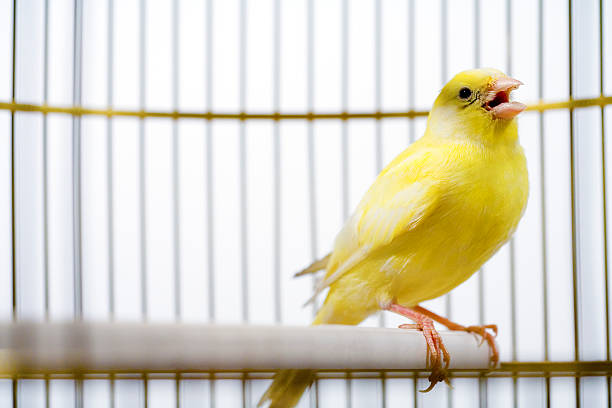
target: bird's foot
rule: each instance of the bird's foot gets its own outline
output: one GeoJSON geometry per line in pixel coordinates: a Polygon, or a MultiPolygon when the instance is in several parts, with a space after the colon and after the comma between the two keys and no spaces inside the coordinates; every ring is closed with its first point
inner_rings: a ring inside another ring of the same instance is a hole
{"type": "Polygon", "coordinates": [[[436,314],[420,306],[416,306],[411,309],[418,313],[428,317],[454,331],[463,331],[476,334],[481,336],[481,345],[485,340],[489,347],[489,356],[490,358],[489,363],[491,368],[495,368],[499,361],[499,354],[497,346],[495,342],[495,338],[497,335],[497,326],[493,324],[480,326],[464,326],[453,322],[446,318],[436,314]]]}
{"type": "Polygon", "coordinates": [[[498,332],[497,329],[497,325],[491,324],[492,325],[474,326],[469,326],[465,328],[465,331],[469,333],[474,333],[481,336],[481,340],[480,345],[486,341],[488,344],[490,352],[490,361],[489,361],[491,368],[495,368],[499,360],[499,354],[495,340],[498,332]]]}
{"type": "Polygon", "coordinates": [[[432,371],[429,377],[430,385],[424,390],[420,392],[428,392],[432,390],[437,383],[443,381],[449,385],[448,374],[447,370],[450,363],[450,356],[438,332],[434,327],[433,320],[408,308],[393,304],[388,309],[409,318],[417,324],[404,324],[399,326],[399,328],[406,329],[416,329],[422,331],[425,339],[427,348],[426,361],[427,368],[432,371]]]}

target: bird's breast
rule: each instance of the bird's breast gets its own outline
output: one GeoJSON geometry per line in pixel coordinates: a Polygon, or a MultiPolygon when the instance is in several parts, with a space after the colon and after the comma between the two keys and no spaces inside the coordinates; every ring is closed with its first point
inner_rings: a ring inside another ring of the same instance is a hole
{"type": "Polygon", "coordinates": [[[457,171],[448,177],[448,185],[435,212],[429,220],[421,225],[407,237],[404,246],[394,258],[400,272],[394,279],[398,293],[394,296],[405,299],[406,304],[412,304],[444,294],[468,278],[507,241],[517,226],[526,205],[528,186],[526,165],[523,154],[520,150],[515,154],[489,160],[481,160],[457,171]]]}

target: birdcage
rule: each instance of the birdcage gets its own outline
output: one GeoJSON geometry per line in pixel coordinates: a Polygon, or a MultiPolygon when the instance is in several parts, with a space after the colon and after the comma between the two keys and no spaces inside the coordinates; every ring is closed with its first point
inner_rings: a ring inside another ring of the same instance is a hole
{"type": "Polygon", "coordinates": [[[612,2],[603,0],[467,1],[229,0],[181,1],[6,0],[0,1],[0,148],[4,153],[0,204],[4,227],[0,240],[0,343],[0,405],[18,407],[241,407],[254,406],[277,368],[312,364],[321,370],[300,407],[611,406],[607,199],[612,93],[611,34],[612,2]],[[519,97],[531,103],[519,121],[521,141],[527,153],[531,184],[528,208],[515,237],[469,280],[445,297],[426,302],[430,308],[464,323],[498,323],[502,365],[490,371],[486,366],[486,353],[467,334],[446,338],[453,356],[452,388],[440,385],[427,395],[417,392],[427,384],[422,339],[418,353],[401,353],[402,345],[418,338],[392,329],[404,321],[385,313],[367,320],[362,328],[306,328],[317,305],[301,307],[312,291],[312,280],[292,280],[292,273],[328,251],[336,232],[383,165],[423,133],[427,111],[440,87],[457,71],[478,66],[496,66],[525,82],[519,97]]]}

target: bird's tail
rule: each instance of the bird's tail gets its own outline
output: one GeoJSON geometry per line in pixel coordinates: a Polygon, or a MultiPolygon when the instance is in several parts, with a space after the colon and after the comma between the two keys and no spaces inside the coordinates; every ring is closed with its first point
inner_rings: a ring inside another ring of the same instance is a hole
{"type": "Polygon", "coordinates": [[[304,276],[302,275],[310,274],[314,273],[327,267],[329,260],[331,256],[331,253],[320,259],[315,261],[310,265],[306,268],[301,271],[297,272],[294,276],[295,277],[304,276]]]}
{"type": "Polygon", "coordinates": [[[261,398],[257,406],[262,406],[266,401],[270,401],[269,408],[292,408],[298,403],[302,395],[314,380],[314,371],[310,370],[281,370],[275,376],[273,382],[261,398]]]}
{"type": "MultiPolygon", "coordinates": [[[[301,370],[291,369],[289,370],[281,370],[275,376],[273,382],[261,398],[257,406],[259,407],[268,401],[270,402],[269,408],[291,408],[298,404],[302,395],[307,388],[311,385],[315,378],[315,370],[301,370]]],[[[323,305],[319,310],[312,324],[312,325],[331,324],[348,324],[355,325],[362,321],[371,311],[366,308],[355,307],[348,311],[343,308],[336,307],[341,303],[337,297],[342,295],[330,290],[323,305]]],[[[309,273],[313,273],[321,269],[325,269],[328,265],[331,253],[325,257],[315,262],[310,266],[295,276],[300,276],[309,273]]]]}
{"type": "MultiPolygon", "coordinates": [[[[315,374],[314,370],[303,370],[290,369],[279,371],[274,377],[273,382],[266,391],[258,402],[257,407],[260,407],[268,401],[270,402],[269,408],[291,408],[297,405],[303,393],[311,384],[314,380],[315,374]]],[[[326,267],[331,254],[327,254],[324,258],[317,260],[303,270],[295,274],[294,277],[298,277],[304,275],[314,273],[326,267]]]]}

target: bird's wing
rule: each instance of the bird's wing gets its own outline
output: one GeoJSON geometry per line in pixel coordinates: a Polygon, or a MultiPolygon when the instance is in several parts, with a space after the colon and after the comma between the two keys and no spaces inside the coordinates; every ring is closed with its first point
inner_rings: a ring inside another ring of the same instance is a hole
{"type": "Polygon", "coordinates": [[[363,198],[356,210],[336,238],[333,253],[329,263],[327,276],[317,285],[314,295],[309,301],[374,252],[387,246],[401,235],[413,229],[429,217],[438,205],[442,190],[439,178],[434,177],[431,154],[421,151],[408,155],[402,160],[393,162],[382,172],[363,198]]]}

